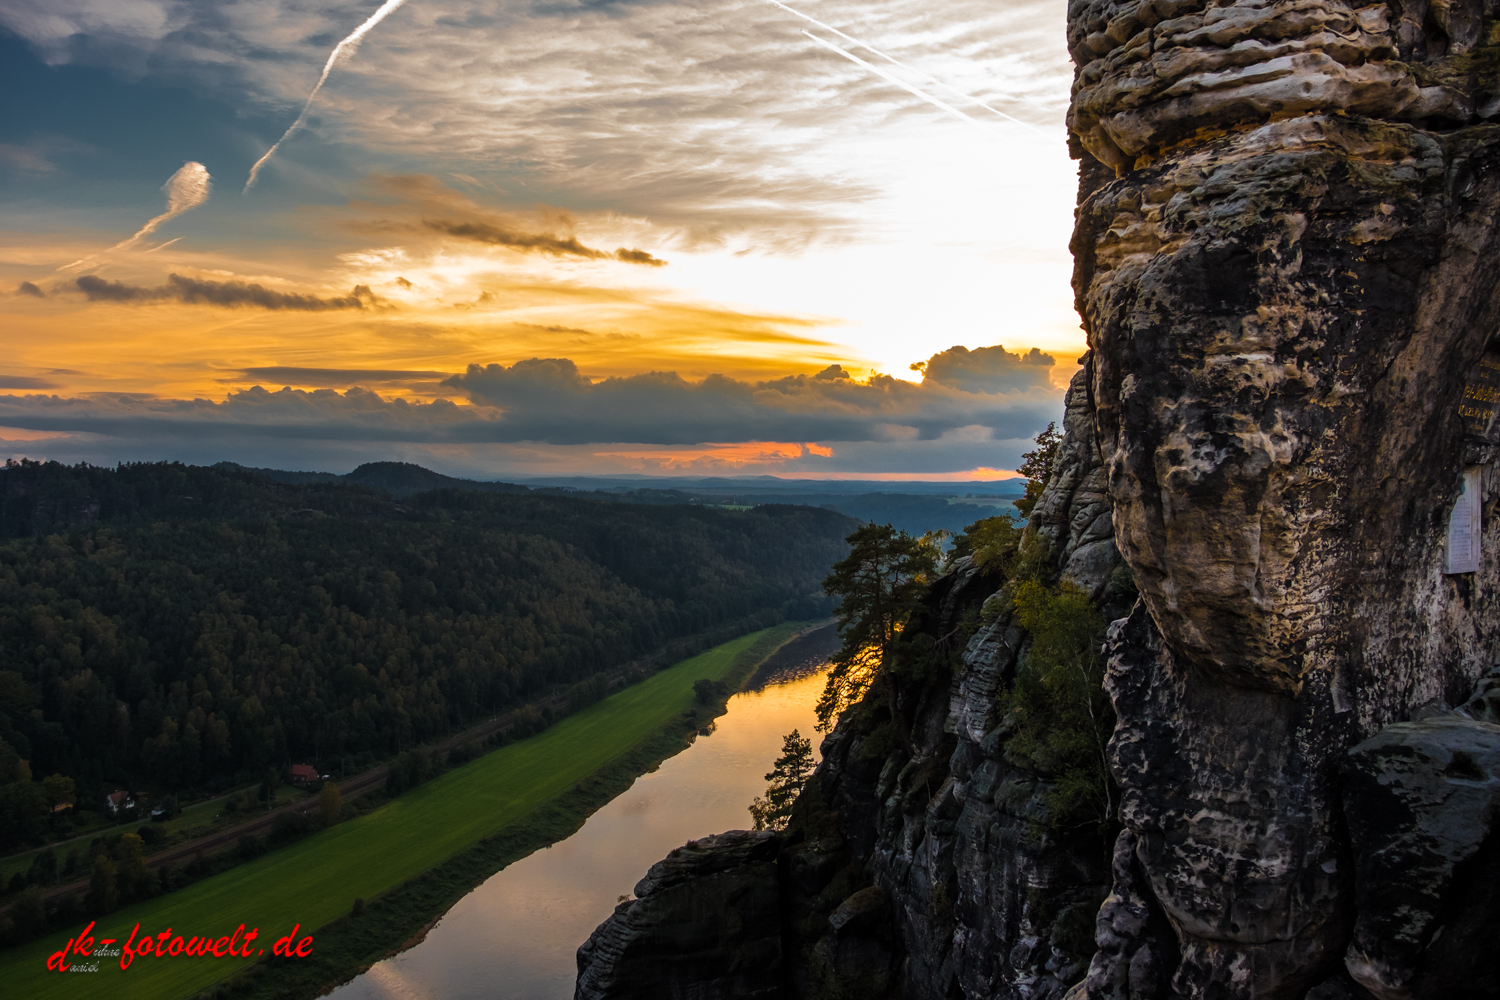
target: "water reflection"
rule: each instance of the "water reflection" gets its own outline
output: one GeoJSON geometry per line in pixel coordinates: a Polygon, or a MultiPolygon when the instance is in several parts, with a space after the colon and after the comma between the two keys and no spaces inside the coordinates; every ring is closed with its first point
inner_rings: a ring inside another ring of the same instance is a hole
{"type": "Polygon", "coordinates": [[[573,837],[507,867],[456,904],[417,947],[379,964],[329,995],[341,1000],[565,1000],[573,996],[576,949],[654,862],[690,839],[751,825],[747,805],[765,789],[764,776],[779,753],[783,736],[794,728],[813,737],[814,707],[824,679],[818,674],[734,696],[711,736],[700,736],[692,747],[636,781],[628,791],[592,816],[573,837]]]}

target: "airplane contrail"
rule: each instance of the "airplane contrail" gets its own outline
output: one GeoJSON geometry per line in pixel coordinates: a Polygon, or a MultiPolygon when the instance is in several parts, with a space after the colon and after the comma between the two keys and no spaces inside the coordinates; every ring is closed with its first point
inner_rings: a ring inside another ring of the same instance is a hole
{"type": "Polygon", "coordinates": [[[335,46],[326,62],[321,75],[308,97],[300,114],[277,142],[252,166],[243,192],[248,192],[255,182],[262,167],[285,141],[302,125],[314,100],[340,58],[353,55],[363,37],[381,21],[404,4],[407,0],[387,0],[369,18],[335,46]]]}
{"type": "Polygon", "coordinates": [[[162,224],[204,203],[208,198],[211,190],[210,175],[203,165],[195,161],[188,161],[172,175],[164,186],[168,196],[167,211],[151,219],[135,234],[111,249],[128,249],[152,233],[162,224]]]}
{"type": "MultiPolygon", "coordinates": [[[[188,161],[171,176],[163,187],[167,194],[167,211],[151,219],[134,235],[110,248],[112,250],[130,249],[165,223],[204,203],[209,197],[211,190],[211,177],[203,165],[195,161],[188,161]]],[[[91,265],[100,258],[95,254],[59,267],[59,271],[72,270],[91,265]]]]}
{"type": "Polygon", "coordinates": [[[844,49],[803,29],[804,35],[821,45],[876,74],[946,112],[967,122],[984,128],[984,123],[914,87],[882,69],[856,56],[844,49]]]}
{"type": "Polygon", "coordinates": [[[906,65],[888,54],[813,17],[795,9],[777,0],[765,0],[769,3],[838,36],[851,44],[865,49],[895,66],[919,76],[926,81],[981,107],[1005,119],[1035,131],[1035,127],[945,83],[919,69],[906,65]]]}
{"type": "Polygon", "coordinates": [[[181,240],[184,237],[178,237],[165,242],[143,252],[143,254],[146,254],[158,251],[181,240]]]}

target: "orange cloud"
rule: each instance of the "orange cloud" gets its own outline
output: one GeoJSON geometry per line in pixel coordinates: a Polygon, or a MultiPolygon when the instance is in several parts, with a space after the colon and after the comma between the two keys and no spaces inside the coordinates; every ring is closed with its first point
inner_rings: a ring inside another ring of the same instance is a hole
{"type": "Polygon", "coordinates": [[[642,470],[666,472],[698,468],[742,468],[748,465],[791,460],[810,455],[833,457],[834,449],[814,443],[743,442],[739,443],[710,443],[696,447],[679,449],[659,449],[597,452],[593,453],[595,457],[634,460],[642,470]]]}
{"type": "Polygon", "coordinates": [[[1023,478],[1019,472],[980,466],[966,471],[950,472],[831,472],[819,471],[816,478],[830,480],[840,480],[845,479],[898,482],[904,481],[943,482],[999,481],[1023,478]]]}

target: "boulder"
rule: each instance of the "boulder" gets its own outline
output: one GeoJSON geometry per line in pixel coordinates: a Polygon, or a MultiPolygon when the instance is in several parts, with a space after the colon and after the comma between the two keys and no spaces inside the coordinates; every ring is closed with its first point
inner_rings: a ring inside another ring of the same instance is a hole
{"type": "Polygon", "coordinates": [[[780,844],[771,832],[732,831],[691,842],[654,865],[635,888],[636,899],[623,901],[578,951],[577,1000],[767,1000],[783,996],[782,939],[775,858],[780,844]]]}
{"type": "Polygon", "coordinates": [[[1456,714],[1392,725],[1349,751],[1345,779],[1344,809],[1354,856],[1356,923],[1345,961],[1351,976],[1380,1000],[1454,999],[1500,996],[1500,969],[1489,950],[1500,938],[1500,838],[1494,831],[1500,812],[1500,726],[1456,714]]]}

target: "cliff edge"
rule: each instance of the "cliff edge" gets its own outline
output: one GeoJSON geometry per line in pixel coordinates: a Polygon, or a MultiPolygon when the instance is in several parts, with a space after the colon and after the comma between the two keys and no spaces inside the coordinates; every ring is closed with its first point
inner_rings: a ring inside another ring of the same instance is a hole
{"type": "MultiPolygon", "coordinates": [[[[911,741],[893,740],[879,706],[857,706],[833,733],[774,860],[780,996],[1136,1000],[1419,1000],[1500,996],[1485,946],[1500,932],[1500,836],[1491,832],[1500,810],[1500,472],[1500,0],[1404,1],[1361,7],[1326,1],[1072,0],[1067,33],[1077,68],[1069,129],[1080,172],[1073,287],[1090,348],[1067,396],[1064,444],[1031,526],[1049,545],[1048,572],[1087,593],[1110,614],[1105,685],[1117,716],[1108,761],[1120,798],[1114,825],[1056,824],[1055,776],[1028,764],[1000,702],[1032,640],[1007,614],[986,618],[959,652],[942,647],[1003,583],[961,560],[907,631],[931,641],[939,666],[903,681],[896,695],[911,741]]],[[[605,973],[586,947],[578,996],[603,1000],[605,973]]],[[[662,987],[656,995],[707,998],[742,994],[662,987]]]]}

